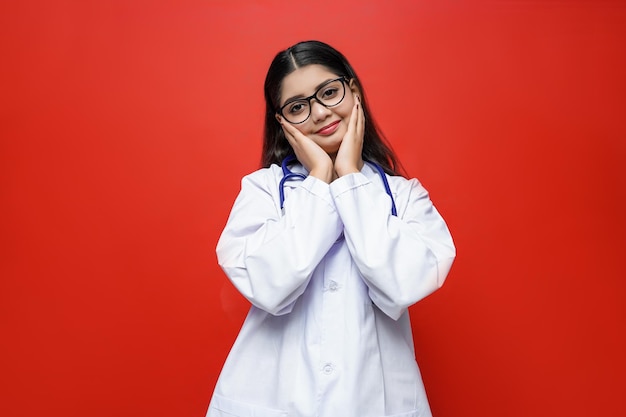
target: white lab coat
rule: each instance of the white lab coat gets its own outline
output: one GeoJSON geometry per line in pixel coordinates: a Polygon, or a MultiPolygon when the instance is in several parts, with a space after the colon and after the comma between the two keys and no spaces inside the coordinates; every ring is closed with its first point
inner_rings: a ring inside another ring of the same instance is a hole
{"type": "MultiPolygon", "coordinates": [[[[438,289],[443,283],[455,257],[455,248],[446,224],[432,204],[426,191],[417,180],[387,175],[399,216],[391,216],[391,201],[376,170],[366,163],[361,172],[342,177],[329,184],[311,176],[301,181],[288,181],[285,185],[284,214],[279,207],[279,182],[284,173],[276,164],[243,177],[241,190],[217,246],[218,261],[233,284],[251,302],[252,306],[222,370],[207,413],[207,417],[428,417],[431,413],[415,357],[408,307],[438,289]]],[[[307,173],[298,164],[292,171],[307,173]]]]}

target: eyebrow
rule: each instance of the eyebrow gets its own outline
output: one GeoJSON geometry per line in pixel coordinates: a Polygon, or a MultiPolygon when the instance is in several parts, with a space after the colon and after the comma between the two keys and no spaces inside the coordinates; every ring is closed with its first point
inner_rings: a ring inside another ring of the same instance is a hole
{"type": "MultiPolygon", "coordinates": [[[[280,107],[284,107],[287,104],[293,101],[307,97],[308,96],[306,96],[302,94],[298,94],[300,95],[293,96],[287,99],[280,107]]],[[[329,78],[319,84],[315,87],[315,92],[325,84],[332,80],[334,80],[334,78],[329,78]]]]}

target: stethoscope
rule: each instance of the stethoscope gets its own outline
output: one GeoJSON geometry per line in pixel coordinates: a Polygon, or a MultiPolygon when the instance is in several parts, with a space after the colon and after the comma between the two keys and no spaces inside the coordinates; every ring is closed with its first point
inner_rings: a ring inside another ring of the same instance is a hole
{"type": "MultiPolygon", "coordinates": [[[[284,185],[286,181],[297,179],[305,180],[307,176],[304,174],[291,171],[287,166],[297,158],[293,155],[290,155],[283,159],[281,165],[283,173],[283,177],[279,183],[279,187],[280,209],[283,210],[284,198],[284,185]]],[[[368,160],[367,162],[376,168],[382,180],[386,192],[391,199],[391,214],[397,217],[397,213],[394,199],[385,173],[381,166],[368,160]]]]}

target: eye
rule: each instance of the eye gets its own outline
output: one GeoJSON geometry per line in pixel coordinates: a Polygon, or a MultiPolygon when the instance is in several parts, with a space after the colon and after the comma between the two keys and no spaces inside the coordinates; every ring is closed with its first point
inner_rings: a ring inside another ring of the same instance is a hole
{"type": "Polygon", "coordinates": [[[306,110],[307,104],[309,103],[296,101],[297,102],[293,102],[288,105],[287,110],[289,114],[297,114],[301,113],[306,110]]]}
{"type": "Polygon", "coordinates": [[[332,86],[334,87],[329,87],[320,92],[319,97],[320,95],[321,99],[326,100],[331,99],[337,96],[339,92],[339,88],[332,86]]]}

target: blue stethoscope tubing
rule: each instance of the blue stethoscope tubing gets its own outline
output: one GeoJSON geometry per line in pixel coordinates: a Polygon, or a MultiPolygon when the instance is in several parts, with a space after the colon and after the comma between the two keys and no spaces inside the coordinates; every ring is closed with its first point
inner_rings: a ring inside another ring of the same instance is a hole
{"type": "MultiPolygon", "coordinates": [[[[283,210],[284,198],[284,186],[285,182],[295,179],[306,179],[306,175],[301,173],[292,172],[287,166],[297,158],[293,155],[290,155],[283,159],[281,165],[283,173],[283,177],[279,183],[279,187],[280,209],[283,210]]],[[[393,216],[397,216],[397,212],[394,199],[385,173],[381,166],[375,163],[367,161],[376,168],[382,180],[386,192],[389,196],[391,200],[391,213],[393,216]]]]}

